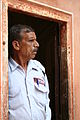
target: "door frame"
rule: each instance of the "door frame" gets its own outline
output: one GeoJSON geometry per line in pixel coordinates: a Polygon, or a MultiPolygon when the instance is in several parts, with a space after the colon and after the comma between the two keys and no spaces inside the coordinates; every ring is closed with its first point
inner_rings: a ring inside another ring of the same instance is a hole
{"type": "Polygon", "coordinates": [[[67,56],[66,61],[67,59],[68,75],[68,92],[69,116],[69,120],[74,120],[74,110],[75,112],[74,103],[74,69],[74,50],[73,29],[73,14],[70,12],[65,11],[55,7],[50,6],[46,4],[32,0],[1,0],[0,3],[1,3],[0,10],[1,8],[0,15],[0,39],[1,37],[0,46],[1,46],[0,51],[0,65],[1,69],[0,76],[1,79],[0,84],[0,116],[1,120],[8,120],[8,9],[9,7],[12,11],[14,9],[16,11],[24,12],[25,14],[29,14],[36,17],[53,21],[54,20],[58,22],[62,23],[61,34],[60,38],[61,42],[61,53],[63,53],[64,49],[67,48],[67,56]],[[64,30],[65,26],[66,23],[66,40],[66,44],[65,43],[65,38],[64,38],[62,30],[64,30]],[[66,46],[65,48],[65,44],[66,46]]]}

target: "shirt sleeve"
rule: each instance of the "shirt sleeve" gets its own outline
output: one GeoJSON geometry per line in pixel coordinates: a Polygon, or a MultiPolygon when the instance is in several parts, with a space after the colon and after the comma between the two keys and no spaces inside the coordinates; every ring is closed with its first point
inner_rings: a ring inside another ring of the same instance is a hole
{"type": "Polygon", "coordinates": [[[46,120],[51,120],[51,110],[49,106],[50,101],[49,96],[49,87],[48,80],[46,75],[45,73],[45,77],[46,85],[48,90],[47,94],[47,98],[46,111],[46,120]]]}

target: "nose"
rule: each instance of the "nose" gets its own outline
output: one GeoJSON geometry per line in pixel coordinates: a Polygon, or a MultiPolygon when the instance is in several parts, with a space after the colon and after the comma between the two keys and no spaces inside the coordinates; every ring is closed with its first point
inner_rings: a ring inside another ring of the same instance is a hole
{"type": "Polygon", "coordinates": [[[35,43],[35,47],[39,47],[39,44],[36,40],[35,43]]]}

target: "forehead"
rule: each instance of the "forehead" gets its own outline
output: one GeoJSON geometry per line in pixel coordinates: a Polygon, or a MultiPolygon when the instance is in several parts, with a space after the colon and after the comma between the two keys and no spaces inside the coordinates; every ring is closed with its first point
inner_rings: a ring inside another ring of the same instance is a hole
{"type": "Polygon", "coordinates": [[[36,39],[36,36],[35,32],[27,32],[29,33],[26,32],[24,33],[23,34],[23,38],[31,39],[32,38],[36,39]]]}

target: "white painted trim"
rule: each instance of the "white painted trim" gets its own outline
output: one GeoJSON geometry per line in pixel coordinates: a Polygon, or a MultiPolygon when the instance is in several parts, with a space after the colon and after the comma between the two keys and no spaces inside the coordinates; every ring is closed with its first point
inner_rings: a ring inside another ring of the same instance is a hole
{"type": "MultiPolygon", "coordinates": [[[[1,87],[2,85],[2,0],[1,1],[1,49],[0,47],[1,51],[1,87]]],[[[2,90],[2,86],[1,89],[1,102],[3,99],[2,90]]],[[[2,108],[3,108],[2,105],[2,101],[1,103],[1,111],[2,111],[3,111],[2,108]]],[[[3,119],[3,115],[2,112],[1,113],[1,119],[3,119]]]]}
{"type": "Polygon", "coordinates": [[[74,80],[74,15],[72,13],[72,49],[73,55],[72,56],[73,68],[73,110],[74,120],[75,120],[75,93],[74,90],[75,92],[75,88],[74,85],[75,87],[74,80]]]}
{"type": "Polygon", "coordinates": [[[59,11],[67,14],[72,15],[74,13],[66,11],[56,7],[51,6],[47,4],[43,3],[33,0],[27,0],[27,1],[41,5],[43,5],[43,6],[51,8],[59,11]]]}

